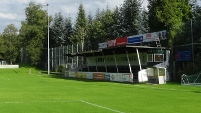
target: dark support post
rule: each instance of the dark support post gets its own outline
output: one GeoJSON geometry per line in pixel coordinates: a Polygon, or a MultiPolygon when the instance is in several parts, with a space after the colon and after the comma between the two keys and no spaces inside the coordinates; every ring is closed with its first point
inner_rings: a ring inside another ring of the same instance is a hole
{"type": "MultiPolygon", "coordinates": [[[[96,69],[97,73],[98,72],[97,63],[95,59],[96,69]]],[[[92,51],[93,57],[95,60],[94,54],[92,51]]]]}
{"type": "Polygon", "coordinates": [[[113,50],[114,56],[114,58],[116,66],[117,72],[119,73],[118,67],[116,59],[115,52],[113,50]]]}
{"type": "Polygon", "coordinates": [[[102,56],[103,54],[104,62],[106,71],[107,73],[107,68],[105,60],[105,57],[103,51],[102,52],[102,56]]]}

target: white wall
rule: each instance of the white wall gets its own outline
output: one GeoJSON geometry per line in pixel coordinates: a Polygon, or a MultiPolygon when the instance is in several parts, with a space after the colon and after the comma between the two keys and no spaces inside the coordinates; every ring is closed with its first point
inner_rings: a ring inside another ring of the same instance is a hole
{"type": "Polygon", "coordinates": [[[19,65],[0,65],[0,68],[19,68],[19,65]]]}

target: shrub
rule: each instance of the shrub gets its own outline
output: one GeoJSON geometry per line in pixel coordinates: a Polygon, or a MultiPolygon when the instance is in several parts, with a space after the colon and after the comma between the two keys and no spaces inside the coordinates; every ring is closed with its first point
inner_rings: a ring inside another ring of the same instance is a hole
{"type": "Polygon", "coordinates": [[[58,72],[62,72],[62,71],[64,67],[63,65],[59,65],[57,71],[58,72]]]}

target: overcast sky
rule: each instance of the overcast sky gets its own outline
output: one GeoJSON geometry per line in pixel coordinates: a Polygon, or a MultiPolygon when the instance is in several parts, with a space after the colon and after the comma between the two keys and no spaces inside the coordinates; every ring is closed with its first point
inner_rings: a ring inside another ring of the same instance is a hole
{"type": "MultiPolygon", "coordinates": [[[[117,6],[120,7],[123,3],[124,0],[1,0],[0,3],[0,33],[2,33],[5,27],[9,24],[13,24],[19,29],[20,29],[21,23],[21,21],[25,20],[25,9],[31,1],[32,1],[38,4],[38,3],[43,4],[49,4],[49,15],[53,15],[53,17],[56,12],[61,12],[64,17],[70,16],[73,19],[75,19],[77,15],[79,5],[80,5],[81,1],[83,5],[86,13],[88,15],[90,11],[92,15],[94,15],[98,7],[100,10],[105,9],[107,5],[108,5],[110,9],[114,9],[116,5],[117,6]]],[[[144,0],[143,5],[145,8],[147,4],[147,0],[144,0]]],[[[48,7],[44,6],[44,10],[45,9],[48,7]]]]}

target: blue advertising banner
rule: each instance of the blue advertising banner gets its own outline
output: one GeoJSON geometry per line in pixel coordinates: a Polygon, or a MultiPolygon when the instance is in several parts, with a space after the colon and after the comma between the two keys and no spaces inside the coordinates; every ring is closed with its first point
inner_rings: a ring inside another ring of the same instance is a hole
{"type": "Polygon", "coordinates": [[[175,55],[176,62],[177,61],[187,61],[192,60],[192,52],[190,51],[177,51],[175,55]]]}
{"type": "Polygon", "coordinates": [[[143,35],[138,35],[140,36],[132,36],[128,37],[127,41],[127,45],[128,44],[141,43],[143,40],[143,35]]]}

